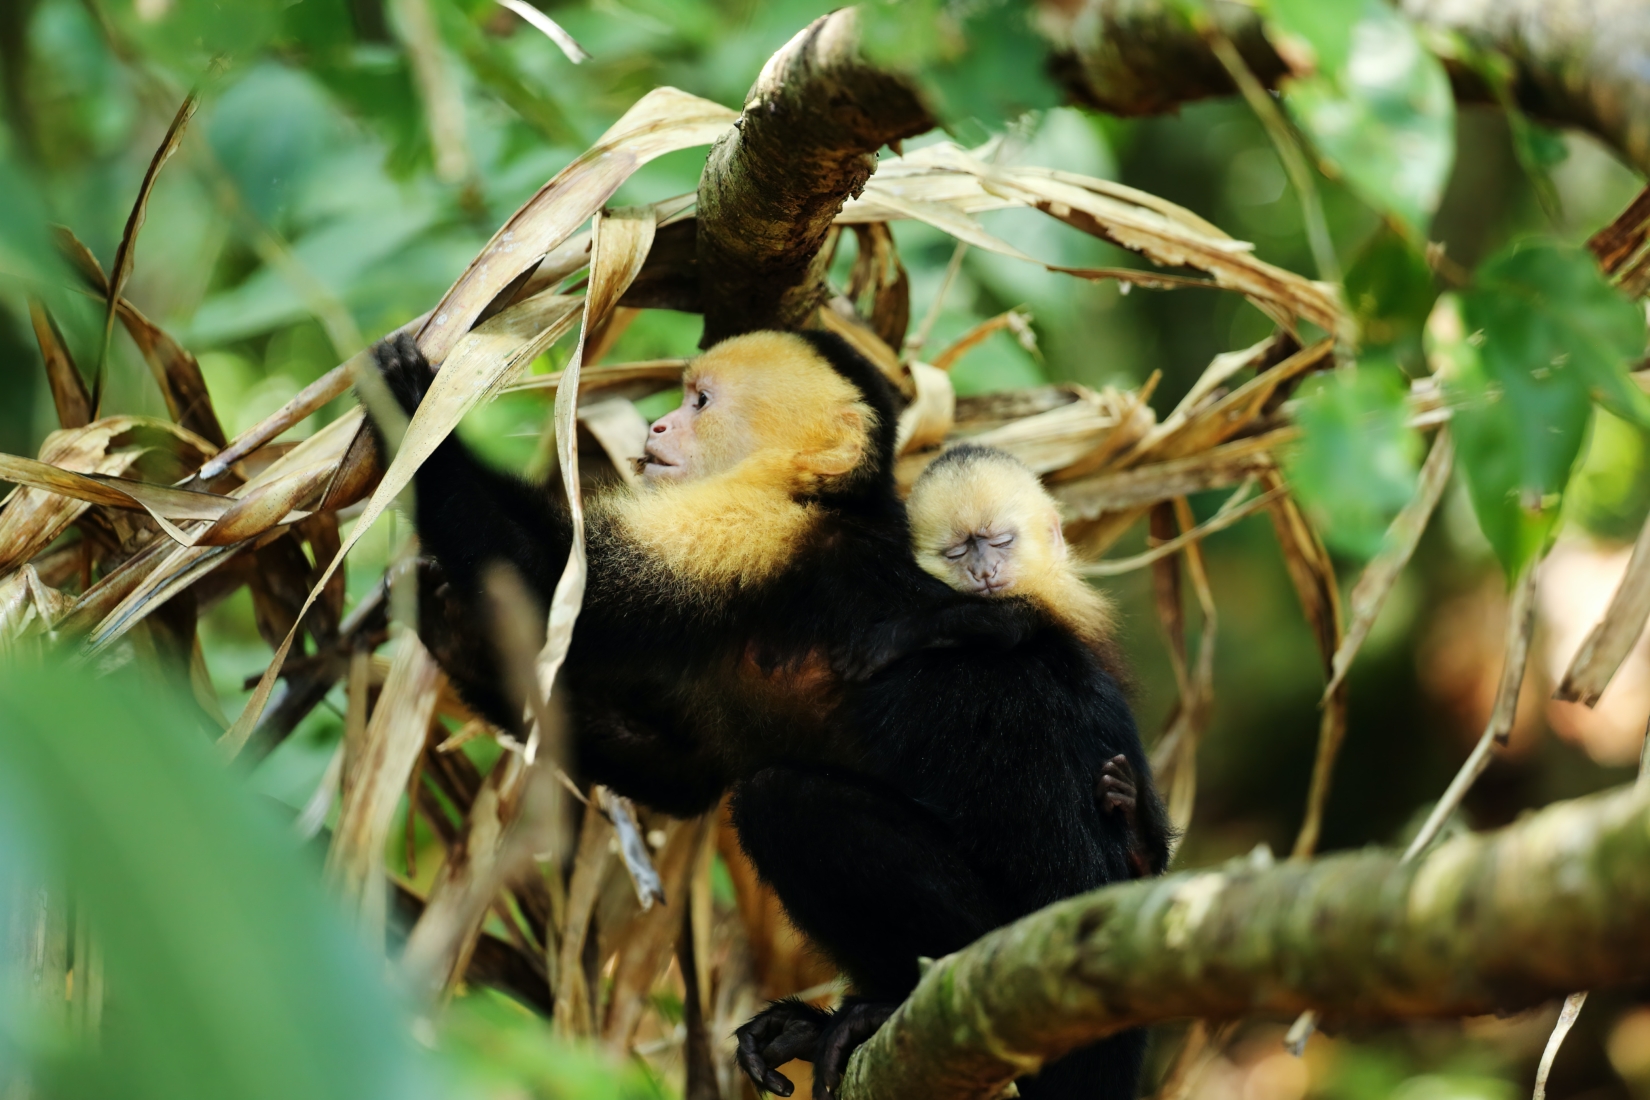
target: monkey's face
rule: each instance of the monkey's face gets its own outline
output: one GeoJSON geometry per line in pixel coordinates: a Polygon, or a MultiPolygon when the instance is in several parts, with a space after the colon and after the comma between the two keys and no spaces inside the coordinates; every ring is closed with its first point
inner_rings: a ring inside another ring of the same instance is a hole
{"type": "Polygon", "coordinates": [[[788,333],[758,332],[725,341],[700,356],[684,375],[682,405],[651,425],[641,472],[655,485],[724,473],[760,455],[764,474],[804,489],[821,480],[840,477],[854,470],[866,455],[873,415],[855,390],[805,340],[788,333]]]}
{"type": "Polygon", "coordinates": [[[990,596],[1013,594],[1063,567],[1067,555],[1057,507],[1031,471],[1005,455],[966,455],[936,463],[919,479],[907,503],[917,561],[924,570],[959,591],[990,596]]]}
{"type": "Polygon", "coordinates": [[[957,540],[943,548],[940,555],[951,575],[950,583],[954,588],[983,595],[995,595],[1014,587],[1019,579],[1019,531],[1013,524],[989,524],[979,528],[955,533],[957,540]]]}
{"type": "Polygon", "coordinates": [[[645,448],[642,472],[647,479],[658,482],[686,480],[728,468],[750,452],[750,439],[739,414],[737,396],[728,394],[714,371],[698,371],[684,379],[682,405],[653,423],[645,448]]]}

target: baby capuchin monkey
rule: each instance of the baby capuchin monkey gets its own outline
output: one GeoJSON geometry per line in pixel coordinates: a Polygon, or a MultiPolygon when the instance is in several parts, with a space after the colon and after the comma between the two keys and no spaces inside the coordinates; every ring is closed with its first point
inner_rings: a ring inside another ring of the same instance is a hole
{"type": "MultiPolygon", "coordinates": [[[[1034,472],[1015,457],[995,448],[965,443],[946,450],[917,480],[906,503],[917,565],[958,592],[1026,601],[1034,616],[1051,618],[1081,639],[1112,674],[1120,679],[1121,660],[1115,648],[1110,601],[1076,571],[1064,539],[1059,508],[1034,472]]],[[[1162,836],[1166,821],[1151,821],[1142,832],[1141,814],[1164,816],[1149,786],[1142,798],[1133,768],[1121,753],[1104,764],[1096,792],[1106,810],[1118,814],[1128,823],[1132,840],[1129,860],[1137,878],[1163,871],[1168,851],[1152,851],[1145,837],[1162,836]]]]}

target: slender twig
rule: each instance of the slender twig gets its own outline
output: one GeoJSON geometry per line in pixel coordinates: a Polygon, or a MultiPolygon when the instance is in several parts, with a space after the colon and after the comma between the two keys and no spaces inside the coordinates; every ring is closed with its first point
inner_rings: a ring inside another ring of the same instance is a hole
{"type": "Polygon", "coordinates": [[[1320,279],[1339,285],[1342,281],[1342,275],[1312,170],[1289,124],[1273,99],[1223,31],[1211,21],[1200,29],[1204,38],[1267,131],[1301,204],[1304,225],[1320,279]]]}
{"type": "Polygon", "coordinates": [[[1404,854],[1405,861],[1415,859],[1431,845],[1479,775],[1487,768],[1495,748],[1504,746],[1510,738],[1525,671],[1534,622],[1537,562],[1530,562],[1514,589],[1508,611],[1506,651],[1499,686],[1490,718],[1479,741],[1404,854]]]}
{"type": "Polygon", "coordinates": [[[1548,1040],[1539,1064],[1533,1088],[1533,1100],[1545,1100],[1547,1080],[1560,1047],[1579,1014],[1588,996],[1586,991],[1569,994],[1566,998],[1553,1031],[1548,1040]]]}
{"type": "Polygon", "coordinates": [[[944,272],[938,289],[916,333],[906,340],[905,347],[910,352],[918,352],[923,348],[942,310],[943,304],[953,282],[959,273],[963,259],[969,247],[968,243],[959,239],[944,272]]]}
{"type": "MultiPolygon", "coordinates": [[[[1547,1081],[1558,1052],[1580,1012],[1588,996],[1588,991],[1579,991],[1569,995],[1566,999],[1548,1041],[1539,1064],[1533,1088],[1532,1100],[1545,1100],[1547,1081]]],[[[1638,774],[1635,784],[1642,792],[1650,782],[1650,724],[1647,724],[1646,733],[1642,740],[1638,774]]]]}
{"type": "MultiPolygon", "coordinates": [[[[1490,718],[1480,739],[1404,853],[1401,862],[1413,861],[1430,847],[1477,778],[1487,769],[1496,747],[1505,745],[1511,733],[1524,676],[1535,617],[1534,598],[1538,560],[1528,564],[1513,592],[1508,612],[1506,648],[1500,682],[1490,718]]],[[[1318,1016],[1310,1010],[1298,1016],[1285,1038],[1285,1046],[1299,1056],[1316,1026],[1318,1016]]]]}
{"type": "Polygon", "coordinates": [[[1213,534],[1228,528],[1272,502],[1286,490],[1275,490],[1252,500],[1244,501],[1253,479],[1240,486],[1214,516],[1204,523],[1168,541],[1141,553],[1126,558],[1103,560],[1084,564],[1079,567],[1079,572],[1086,576],[1097,577],[1116,576],[1143,568],[1213,534]]]}

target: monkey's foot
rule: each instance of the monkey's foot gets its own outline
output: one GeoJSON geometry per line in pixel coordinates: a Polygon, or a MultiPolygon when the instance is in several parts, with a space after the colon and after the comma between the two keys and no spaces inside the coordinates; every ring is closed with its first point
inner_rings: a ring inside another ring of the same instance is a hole
{"type": "Polygon", "coordinates": [[[814,1059],[813,1100],[835,1100],[843,1079],[850,1055],[862,1043],[871,1037],[898,1007],[898,1002],[876,1002],[847,998],[840,1009],[831,1016],[828,1028],[820,1039],[814,1059]]]}
{"type": "Polygon", "coordinates": [[[738,1043],[737,1063],[758,1088],[783,1097],[791,1096],[795,1086],[789,1079],[777,1072],[777,1067],[795,1059],[812,1061],[821,1039],[832,1023],[831,1013],[794,999],[787,999],[774,1003],[735,1031],[738,1043]]]}

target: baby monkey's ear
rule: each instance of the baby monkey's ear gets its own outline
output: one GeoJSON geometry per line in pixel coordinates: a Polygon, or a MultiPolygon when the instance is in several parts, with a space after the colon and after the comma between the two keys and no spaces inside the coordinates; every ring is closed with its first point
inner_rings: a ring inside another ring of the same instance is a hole
{"type": "Polygon", "coordinates": [[[1057,560],[1064,561],[1068,555],[1068,547],[1063,535],[1063,527],[1060,516],[1056,510],[1049,514],[1048,521],[1050,545],[1057,560]]]}

